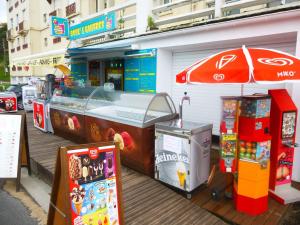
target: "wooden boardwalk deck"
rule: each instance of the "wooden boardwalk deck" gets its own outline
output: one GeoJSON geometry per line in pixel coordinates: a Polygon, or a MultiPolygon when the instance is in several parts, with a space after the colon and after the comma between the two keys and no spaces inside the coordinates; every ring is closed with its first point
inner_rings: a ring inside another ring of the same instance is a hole
{"type": "MultiPolygon", "coordinates": [[[[211,188],[201,187],[193,194],[192,200],[188,200],[178,193],[163,185],[155,180],[141,174],[125,167],[122,167],[122,178],[125,218],[126,224],[133,225],[151,224],[168,225],[184,224],[188,225],[197,224],[222,224],[229,223],[233,224],[256,225],[268,224],[272,225],[279,224],[289,207],[281,205],[272,199],[269,199],[269,210],[265,213],[259,216],[253,217],[236,211],[232,200],[228,200],[223,197],[218,201],[214,201],[211,197],[211,188]]],[[[29,139],[31,163],[33,171],[39,174],[42,179],[51,184],[53,177],[57,150],[59,146],[75,145],[74,143],[51,134],[47,134],[40,131],[33,127],[32,114],[28,113],[27,118],[29,139]]],[[[218,171],[211,186],[221,189],[225,187],[225,180],[223,175],[218,171]]],[[[211,159],[212,163],[216,163],[218,159],[217,151],[213,151],[211,159]]]]}

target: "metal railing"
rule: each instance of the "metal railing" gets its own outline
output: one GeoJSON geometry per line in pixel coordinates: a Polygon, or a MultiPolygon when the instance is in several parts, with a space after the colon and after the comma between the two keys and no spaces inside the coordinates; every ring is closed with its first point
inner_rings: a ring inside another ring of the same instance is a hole
{"type": "Polygon", "coordinates": [[[83,40],[85,44],[88,44],[102,42],[111,39],[113,39],[121,37],[126,37],[130,36],[134,34],[136,30],[136,0],[128,0],[121,3],[116,4],[104,9],[99,12],[95,13],[88,17],[83,19],[82,21],[88,20],[93,18],[113,12],[115,12],[116,18],[116,29],[107,33],[98,34],[96,39],[83,40]]]}
{"type": "Polygon", "coordinates": [[[172,27],[187,24],[199,23],[208,21],[213,19],[229,17],[236,16],[236,17],[248,14],[259,13],[282,9],[295,6],[300,6],[300,0],[176,0],[170,1],[166,4],[161,0],[153,0],[153,4],[154,6],[152,10],[153,18],[156,26],[160,28],[172,27]]]}

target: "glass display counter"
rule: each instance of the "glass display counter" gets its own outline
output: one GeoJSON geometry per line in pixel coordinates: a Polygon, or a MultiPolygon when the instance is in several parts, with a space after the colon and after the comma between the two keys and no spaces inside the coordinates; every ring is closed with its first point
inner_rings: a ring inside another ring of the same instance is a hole
{"type": "Polygon", "coordinates": [[[177,117],[175,105],[169,95],[165,93],[150,94],[130,93],[119,91],[107,90],[103,87],[99,87],[95,89],[89,88],[68,90],[64,90],[59,93],[57,91],[51,100],[51,119],[55,133],[66,138],[78,143],[86,143],[108,141],[114,141],[119,147],[121,151],[121,159],[123,164],[150,176],[154,177],[154,124],[157,122],[167,121],[177,117]]]}
{"type": "Polygon", "coordinates": [[[50,101],[50,116],[53,130],[56,135],[61,136],[77,143],[86,143],[85,135],[84,114],[86,105],[89,97],[94,90],[95,92],[95,88],[91,87],[83,88],[77,87],[67,88],[60,89],[56,89],[50,101]]]}

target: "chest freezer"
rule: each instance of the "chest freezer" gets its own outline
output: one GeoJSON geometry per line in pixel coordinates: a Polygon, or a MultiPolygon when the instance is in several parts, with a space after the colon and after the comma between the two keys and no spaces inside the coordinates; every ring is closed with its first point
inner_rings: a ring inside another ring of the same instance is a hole
{"type": "Polygon", "coordinates": [[[185,121],[183,121],[181,126],[178,120],[171,120],[171,121],[156,123],[155,126],[155,178],[167,184],[187,192],[191,192],[196,188],[207,181],[209,175],[211,142],[212,138],[212,124],[197,123],[185,121]]]}

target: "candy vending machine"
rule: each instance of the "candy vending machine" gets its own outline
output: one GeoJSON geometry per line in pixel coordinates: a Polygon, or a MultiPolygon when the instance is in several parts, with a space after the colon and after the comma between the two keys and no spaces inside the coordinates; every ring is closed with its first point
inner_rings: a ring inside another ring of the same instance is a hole
{"type": "Polygon", "coordinates": [[[298,146],[295,142],[296,127],[297,119],[297,109],[293,101],[285,89],[279,89],[275,90],[269,90],[269,94],[272,98],[271,111],[271,123],[270,132],[272,136],[271,159],[270,181],[269,185],[270,189],[270,196],[274,197],[278,201],[283,204],[287,204],[293,202],[300,201],[300,191],[299,191],[291,186],[292,170],[294,158],[294,148],[298,146]]]}
{"type": "Polygon", "coordinates": [[[269,132],[270,120],[270,108],[271,100],[269,96],[265,95],[252,95],[250,96],[243,96],[241,100],[238,131],[238,156],[237,171],[234,182],[234,199],[236,208],[238,211],[246,213],[250,215],[258,215],[264,212],[268,209],[268,196],[269,174],[270,162],[269,162],[271,142],[271,137],[269,132]]]}

